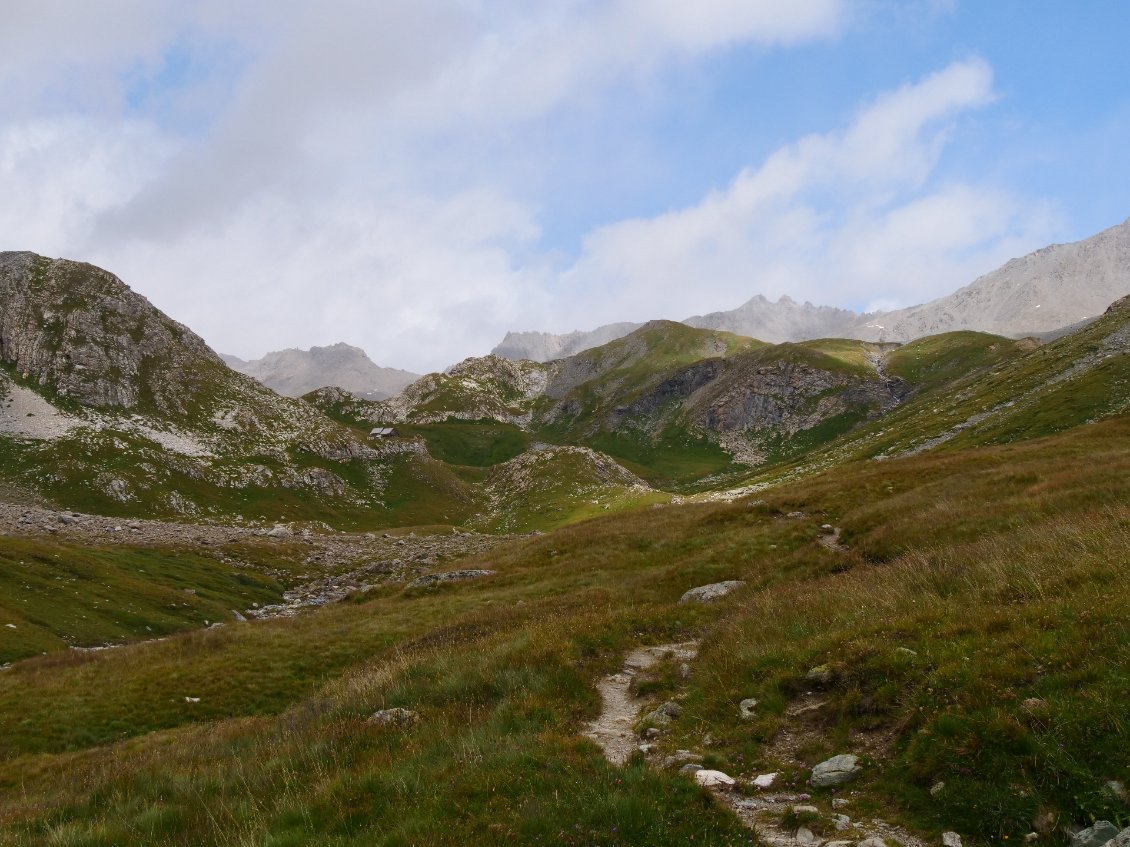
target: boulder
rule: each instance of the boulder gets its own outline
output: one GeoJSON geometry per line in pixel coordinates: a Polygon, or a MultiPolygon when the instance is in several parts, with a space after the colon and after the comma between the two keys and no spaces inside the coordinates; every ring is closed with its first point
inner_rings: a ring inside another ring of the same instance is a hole
{"type": "Polygon", "coordinates": [[[739,704],[739,709],[740,717],[744,720],[751,720],[756,716],[755,709],[758,704],[758,700],[754,698],[745,698],[739,704]]]}
{"type": "Polygon", "coordinates": [[[682,706],[674,701],[668,701],[644,716],[641,722],[666,726],[673,720],[678,718],[682,713],[682,706]]]}
{"type": "Polygon", "coordinates": [[[962,837],[957,833],[952,831],[942,832],[942,839],[943,847],[962,847],[962,837]]]}
{"type": "Polygon", "coordinates": [[[683,774],[694,774],[702,770],[703,770],[702,765],[695,763],[688,763],[681,766],[679,772],[683,774]]]}
{"type": "Polygon", "coordinates": [[[1071,847],[1102,847],[1117,838],[1120,834],[1119,829],[1113,824],[1105,820],[1095,821],[1092,826],[1082,830],[1074,835],[1071,840],[1071,847]]]}
{"type": "Polygon", "coordinates": [[[840,785],[848,782],[855,778],[861,771],[857,756],[849,754],[841,754],[818,764],[812,769],[811,782],[814,787],[828,787],[840,785]]]}
{"type": "Polygon", "coordinates": [[[778,776],[778,772],[770,772],[772,773],[762,774],[756,777],[753,781],[753,785],[763,789],[771,787],[778,776]]]}
{"type": "Polygon", "coordinates": [[[282,524],[276,524],[273,528],[266,533],[266,537],[277,538],[284,538],[291,537],[293,533],[290,528],[282,524]]]}
{"type": "Polygon", "coordinates": [[[701,603],[711,603],[716,601],[744,585],[745,581],[730,580],[697,587],[689,590],[682,595],[679,602],[684,603],[696,602],[701,603]]]}
{"type": "Polygon", "coordinates": [[[1118,833],[1114,838],[1107,842],[1106,847],[1130,847],[1130,827],[1127,827],[1118,833]]]}

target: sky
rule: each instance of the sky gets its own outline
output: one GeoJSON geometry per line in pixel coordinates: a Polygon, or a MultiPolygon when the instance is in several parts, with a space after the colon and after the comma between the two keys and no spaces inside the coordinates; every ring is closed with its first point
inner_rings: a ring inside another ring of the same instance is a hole
{"type": "Polygon", "coordinates": [[[1084,238],[1130,217],[1130,50],[1130,3],[1112,0],[607,0],[270,0],[4,0],[0,5],[0,248],[84,260],[108,269],[220,351],[252,359],[270,350],[345,342],[363,347],[378,364],[426,372],[490,350],[510,330],[570,331],[622,320],[675,319],[738,306],[757,294],[862,310],[906,306],[943,296],[1010,259],[1048,244],[1084,238]]]}

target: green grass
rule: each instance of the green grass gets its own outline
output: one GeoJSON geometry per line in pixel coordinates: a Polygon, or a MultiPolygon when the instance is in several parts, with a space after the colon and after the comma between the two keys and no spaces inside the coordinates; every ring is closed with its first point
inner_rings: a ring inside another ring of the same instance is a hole
{"type": "Polygon", "coordinates": [[[931,390],[951,383],[958,379],[1001,364],[1025,352],[1028,347],[1023,343],[990,334],[970,331],[960,331],[940,334],[913,341],[901,346],[888,355],[885,366],[889,374],[903,379],[921,391],[931,390]]]}
{"type": "Polygon", "coordinates": [[[421,436],[426,442],[429,453],[437,459],[451,465],[477,467],[489,467],[510,460],[528,449],[532,437],[516,426],[490,420],[470,421],[458,421],[450,419],[444,423],[406,425],[398,428],[407,436],[421,436]]]}
{"type": "Polygon", "coordinates": [[[617,459],[627,468],[657,487],[665,490],[678,491],[708,477],[726,471],[733,463],[732,457],[714,443],[689,433],[672,424],[661,434],[653,439],[644,434],[629,431],[619,432],[601,432],[587,440],[588,445],[617,459]]]}
{"type": "Polygon", "coordinates": [[[216,622],[232,622],[232,609],[244,611],[254,603],[265,604],[279,601],[282,591],[276,580],[251,569],[239,569],[201,554],[141,548],[102,548],[24,538],[0,538],[0,664],[71,647],[88,647],[158,637],[216,622]]]}

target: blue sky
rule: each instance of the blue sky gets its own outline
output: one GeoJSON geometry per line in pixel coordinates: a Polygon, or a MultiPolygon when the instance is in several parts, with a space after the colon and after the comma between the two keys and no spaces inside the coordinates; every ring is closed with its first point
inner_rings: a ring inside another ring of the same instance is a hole
{"type": "Polygon", "coordinates": [[[1083,238],[1130,217],[1130,62],[1124,53],[1130,6],[1121,2],[922,0],[550,0],[535,5],[511,0],[278,0],[272,3],[154,0],[8,0],[0,12],[0,247],[84,259],[108,268],[220,350],[250,357],[271,349],[346,341],[364,347],[378,363],[424,371],[485,352],[509,329],[570,330],[618,320],[673,318],[737,306],[757,294],[863,309],[903,306],[943,296],[1011,258],[1049,243],[1083,238]]]}

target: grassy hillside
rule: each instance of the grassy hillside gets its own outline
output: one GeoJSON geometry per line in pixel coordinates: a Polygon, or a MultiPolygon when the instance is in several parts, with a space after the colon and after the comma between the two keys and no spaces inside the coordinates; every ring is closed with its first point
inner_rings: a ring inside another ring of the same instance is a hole
{"type": "Polygon", "coordinates": [[[166,636],[172,633],[233,620],[232,609],[243,610],[253,605],[278,602],[282,590],[277,580],[255,570],[240,569],[200,554],[150,549],[101,548],[33,539],[0,538],[0,664],[72,647],[86,647],[166,636]]]}
{"type": "MultiPolygon", "coordinates": [[[[1130,780],[1130,626],[1110,612],[1130,601],[1121,563],[1130,531],[1130,419],[1123,417],[1044,439],[881,462],[851,464],[752,501],[649,509],[591,521],[516,543],[481,560],[496,576],[423,593],[392,586],[300,618],[205,632],[91,656],[24,661],[0,676],[0,833],[21,843],[283,844],[746,843],[749,836],[687,778],[637,763],[615,770],[578,733],[599,707],[593,684],[634,645],[702,637],[703,649],[688,678],[662,677],[652,684],[656,698],[682,694],[685,713],[660,741],[662,751],[691,747],[734,776],[781,769],[786,788],[803,789],[804,768],[837,751],[862,753],[866,768],[850,799],[850,814],[899,821],[931,838],[952,827],[977,844],[1020,839],[1038,811],[1056,811],[1063,823],[1123,815],[1101,788],[1110,779],[1130,780]],[[690,587],[723,579],[745,579],[747,588],[719,606],[689,607],[675,602],[690,587]],[[422,721],[402,730],[365,723],[374,708],[416,708],[422,721]],[[812,702],[804,675],[817,664],[833,669],[814,709],[797,718],[793,705],[812,702]],[[750,696],[761,700],[754,722],[740,721],[736,702],[750,696]],[[824,522],[840,528],[844,548],[819,543],[824,522]],[[781,747],[781,730],[797,744],[781,747]]],[[[814,802],[827,810],[830,795],[817,791],[814,802]]]]}

